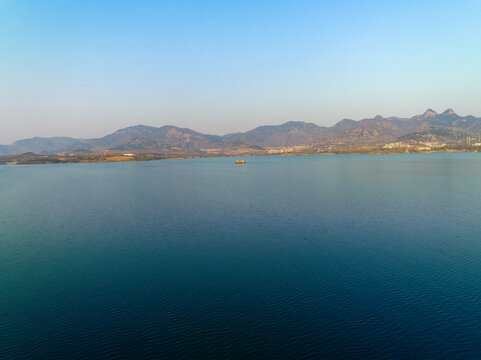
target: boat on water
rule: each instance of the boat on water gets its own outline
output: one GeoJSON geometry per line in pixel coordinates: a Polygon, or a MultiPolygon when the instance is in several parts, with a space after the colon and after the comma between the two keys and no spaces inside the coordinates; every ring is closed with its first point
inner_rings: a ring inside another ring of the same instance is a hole
{"type": "Polygon", "coordinates": [[[236,159],[235,164],[244,164],[247,162],[244,160],[237,160],[236,159]]]}

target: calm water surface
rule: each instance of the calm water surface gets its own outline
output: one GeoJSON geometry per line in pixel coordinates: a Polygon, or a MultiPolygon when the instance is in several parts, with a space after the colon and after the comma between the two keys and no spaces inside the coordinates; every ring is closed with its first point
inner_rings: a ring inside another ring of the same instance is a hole
{"type": "Polygon", "coordinates": [[[0,359],[179,358],[378,358],[481,358],[481,154],[422,154],[416,155],[388,155],[279,157],[248,157],[246,165],[234,165],[230,158],[158,161],[143,163],[81,164],[0,167],[0,359]]]}

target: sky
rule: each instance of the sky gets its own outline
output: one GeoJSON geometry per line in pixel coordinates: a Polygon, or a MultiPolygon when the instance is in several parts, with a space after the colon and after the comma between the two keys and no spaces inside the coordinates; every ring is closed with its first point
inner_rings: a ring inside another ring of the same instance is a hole
{"type": "Polygon", "coordinates": [[[361,119],[377,115],[410,117],[431,108],[439,112],[451,107],[459,114],[481,116],[481,0],[435,1],[371,1],[245,0],[239,1],[135,0],[0,0],[0,144],[8,144],[18,139],[39,136],[101,137],[123,127],[140,124],[153,126],[174,125],[217,135],[252,129],[260,125],[280,124],[289,121],[303,121],[330,126],[344,118],[361,119]]]}

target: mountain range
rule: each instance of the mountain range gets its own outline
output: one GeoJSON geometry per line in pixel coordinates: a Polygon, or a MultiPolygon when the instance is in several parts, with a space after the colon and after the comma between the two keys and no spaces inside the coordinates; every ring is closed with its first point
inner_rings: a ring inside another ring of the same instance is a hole
{"type": "Polygon", "coordinates": [[[273,153],[294,152],[308,149],[322,152],[340,149],[353,149],[363,147],[388,148],[440,148],[448,146],[472,145],[481,142],[481,118],[472,116],[459,116],[451,108],[439,114],[429,108],[423,114],[408,118],[378,116],[357,121],[345,119],[330,127],[324,127],[311,123],[294,121],[272,126],[261,126],[243,133],[235,133],[222,136],[202,134],[193,130],[170,125],[155,127],[139,125],[125,128],[103,137],[95,139],[78,139],[65,137],[35,138],[20,140],[10,145],[0,145],[0,155],[11,155],[27,153],[44,154],[70,153],[74,154],[107,152],[112,153],[186,153],[222,155],[258,153],[273,153]]]}

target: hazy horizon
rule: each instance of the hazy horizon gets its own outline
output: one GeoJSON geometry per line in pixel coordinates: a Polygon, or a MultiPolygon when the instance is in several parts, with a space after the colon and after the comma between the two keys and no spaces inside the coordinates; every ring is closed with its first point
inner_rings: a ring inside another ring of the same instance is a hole
{"type": "MultiPolygon", "coordinates": [[[[88,139],[101,138],[111,134],[118,130],[120,130],[127,127],[144,126],[160,127],[165,126],[174,126],[180,128],[187,128],[187,127],[175,124],[148,125],[146,124],[133,124],[125,127],[119,128],[114,129],[109,132],[93,137],[82,137],[62,135],[44,136],[38,136],[36,135],[29,138],[23,138],[17,139],[9,143],[0,144],[1,145],[10,145],[18,141],[24,140],[32,138],[43,138],[64,137],[80,139],[88,139]]],[[[379,114],[370,116],[369,118],[374,118],[377,116],[390,117],[407,118],[411,118],[415,116],[423,114],[425,111],[432,110],[439,114],[441,114],[446,111],[451,110],[457,111],[454,109],[450,108],[440,111],[431,108],[427,108],[422,112],[409,116],[403,117],[395,115],[386,115],[386,116],[379,114]]],[[[233,131],[225,133],[213,133],[215,132],[208,133],[200,131],[194,128],[189,129],[196,131],[205,135],[213,135],[222,136],[237,133],[233,131]]],[[[342,120],[353,120],[358,121],[363,120],[368,118],[359,119],[344,118],[330,125],[321,125],[315,122],[310,122],[316,125],[329,127],[333,126],[337,123],[342,120]]],[[[237,132],[245,132],[256,128],[262,126],[277,125],[281,125],[285,123],[284,121],[283,123],[271,124],[259,124],[255,127],[243,130],[237,132]]],[[[475,114],[461,114],[465,116],[472,115],[477,115],[475,114]]],[[[459,112],[455,114],[460,115],[459,112]]]]}
{"type": "Polygon", "coordinates": [[[481,115],[481,108],[477,96],[481,91],[481,75],[478,69],[481,32],[477,15],[481,10],[481,1],[473,0],[456,3],[437,1],[390,3],[375,1],[360,4],[356,2],[278,1],[227,3],[219,1],[145,1],[140,4],[127,1],[84,2],[0,0],[0,144],[8,144],[23,138],[62,136],[96,139],[120,128],[141,124],[151,126],[173,125],[217,135],[249,130],[260,125],[275,125],[290,121],[312,122],[321,126],[331,126],[345,118],[357,120],[377,115],[407,117],[423,113],[429,107],[441,112],[450,107],[461,114],[481,115]]]}

